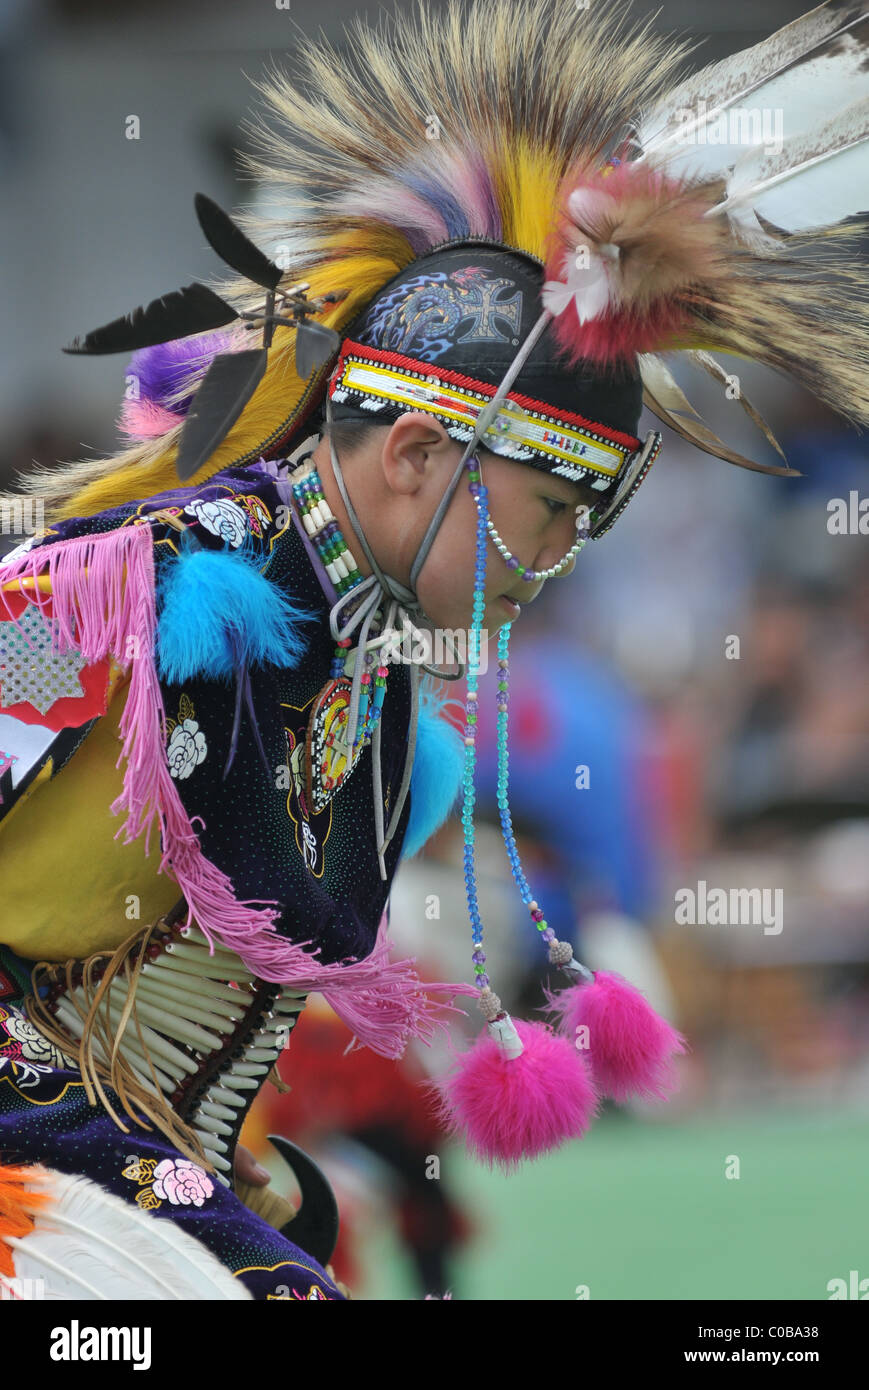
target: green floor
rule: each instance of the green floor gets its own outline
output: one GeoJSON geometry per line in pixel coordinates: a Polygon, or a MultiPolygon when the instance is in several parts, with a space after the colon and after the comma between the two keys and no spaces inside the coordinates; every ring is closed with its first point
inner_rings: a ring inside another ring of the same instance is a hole
{"type": "MultiPolygon", "coordinates": [[[[602,1119],[584,1142],[525,1168],[509,1179],[487,1173],[455,1150],[442,1155],[442,1172],[478,1211],[483,1233],[457,1266],[453,1295],[464,1300],[574,1300],[579,1285],[587,1285],[591,1299],[828,1299],[827,1282],[855,1271],[869,1279],[869,1115],[836,1112],[745,1114],[654,1125],[617,1112],[602,1119]],[[739,1158],[741,1177],[727,1180],[724,1169],[729,1155],[739,1158]]],[[[354,1291],[363,1299],[396,1300],[418,1297],[410,1281],[407,1262],[390,1232],[384,1232],[366,1247],[371,1277],[354,1291]]]]}

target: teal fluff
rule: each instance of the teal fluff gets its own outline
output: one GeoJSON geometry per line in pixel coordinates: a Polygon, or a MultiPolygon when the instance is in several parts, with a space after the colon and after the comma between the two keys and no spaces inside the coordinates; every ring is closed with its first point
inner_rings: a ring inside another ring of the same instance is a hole
{"type": "Polygon", "coordinates": [[[179,684],[194,676],[231,679],[234,669],[231,636],[234,632],[240,649],[249,667],[268,664],[288,668],[295,667],[304,655],[308,642],[302,628],[316,616],[298,605],[259,571],[256,556],[246,551],[218,551],[203,549],[187,549],[166,564],[158,584],[159,615],[156,652],[161,676],[172,684],[179,684]]]}
{"type": "Polygon", "coordinates": [[[461,787],[464,764],[464,742],[461,733],[440,714],[446,704],[427,691],[421,690],[416,745],[410,788],[411,807],[401,855],[407,859],[416,854],[447,818],[457,799],[461,787]]]}

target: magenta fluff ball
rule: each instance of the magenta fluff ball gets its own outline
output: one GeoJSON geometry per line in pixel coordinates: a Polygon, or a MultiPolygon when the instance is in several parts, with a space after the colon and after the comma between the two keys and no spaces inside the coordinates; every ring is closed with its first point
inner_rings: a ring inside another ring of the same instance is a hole
{"type": "Polygon", "coordinates": [[[508,1058],[486,1029],[467,1053],[461,1054],[456,1071],[433,1085],[440,1097],[440,1118],[451,1133],[461,1136],[472,1154],[482,1161],[510,1172],[524,1159],[534,1158],[555,1148],[567,1139],[583,1137],[594,1117],[598,1098],[582,1054],[546,1025],[513,1020],[525,1051],[516,1060],[508,1058]]]}
{"type": "Polygon", "coordinates": [[[566,1037],[575,1039],[580,1026],[588,1027],[588,1055],[594,1080],[601,1093],[619,1102],[635,1096],[650,1100],[665,1100],[677,1083],[671,1058],[687,1050],[686,1040],[653,1010],[642,993],[619,975],[611,972],[596,972],[594,983],[571,987],[547,998],[561,1017],[560,1029],[566,1037]]]}

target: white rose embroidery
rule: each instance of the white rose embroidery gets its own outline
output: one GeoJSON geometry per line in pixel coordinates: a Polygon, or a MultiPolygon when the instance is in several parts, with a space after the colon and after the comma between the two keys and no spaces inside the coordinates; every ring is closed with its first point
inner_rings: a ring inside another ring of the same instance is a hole
{"type": "Polygon", "coordinates": [[[244,539],[247,525],[247,515],[239,505],[229,500],[205,500],[196,498],[185,506],[184,511],[194,515],[207,530],[229,542],[233,549],[241,545],[244,539]]]}
{"type": "Polygon", "coordinates": [[[190,719],[186,719],[173,729],[167,751],[167,755],[170,771],[173,778],[185,779],[190,776],[195,767],[203,761],[207,752],[207,744],[204,736],[199,730],[198,722],[190,719]]]}
{"type": "Polygon", "coordinates": [[[70,1067],[75,1064],[53,1044],[43,1037],[34,1026],[18,1010],[10,1009],[8,1017],[3,1022],[8,1034],[21,1044],[23,1058],[30,1062],[36,1062],[57,1067],[70,1067]]]}

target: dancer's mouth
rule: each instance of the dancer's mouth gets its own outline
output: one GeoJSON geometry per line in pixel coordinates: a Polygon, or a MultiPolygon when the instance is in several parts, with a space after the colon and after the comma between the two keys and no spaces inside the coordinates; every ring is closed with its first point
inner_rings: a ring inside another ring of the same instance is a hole
{"type": "Polygon", "coordinates": [[[520,616],[521,610],[520,604],[514,599],[505,594],[500,596],[498,600],[513,621],[520,616]]]}

